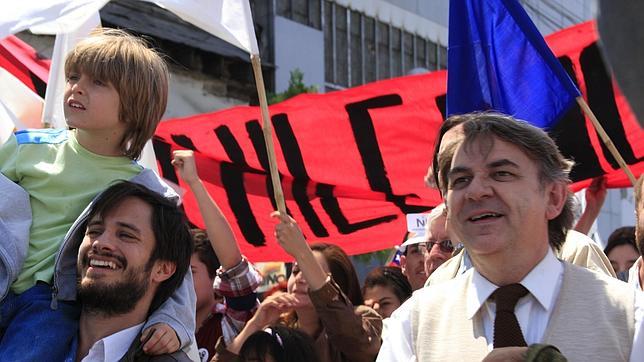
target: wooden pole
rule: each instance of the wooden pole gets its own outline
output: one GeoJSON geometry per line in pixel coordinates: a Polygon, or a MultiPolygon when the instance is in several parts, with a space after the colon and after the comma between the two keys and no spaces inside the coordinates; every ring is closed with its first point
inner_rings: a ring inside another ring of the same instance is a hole
{"type": "Polygon", "coordinates": [[[597,132],[602,140],[618,163],[621,169],[625,172],[634,187],[636,179],[628,167],[626,163],[607,134],[586,102],[581,95],[575,99],[581,108],[591,121],[597,132]]]}
{"type": "Polygon", "coordinates": [[[262,125],[263,135],[266,147],[269,164],[269,168],[273,187],[274,196],[276,201],[278,211],[283,215],[286,215],[286,208],[277,166],[272,135],[272,127],[270,121],[265,88],[261,66],[261,61],[259,55],[251,55],[251,62],[256,82],[256,85],[259,98],[262,120],[262,125]]]}

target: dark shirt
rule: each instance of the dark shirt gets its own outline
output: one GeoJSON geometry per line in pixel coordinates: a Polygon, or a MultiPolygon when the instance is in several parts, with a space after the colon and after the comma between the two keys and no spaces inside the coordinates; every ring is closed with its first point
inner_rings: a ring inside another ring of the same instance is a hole
{"type": "Polygon", "coordinates": [[[215,346],[217,341],[222,334],[221,322],[223,315],[220,313],[214,313],[204,322],[195,335],[201,357],[202,349],[206,349],[208,353],[208,361],[215,355],[215,346]]]}

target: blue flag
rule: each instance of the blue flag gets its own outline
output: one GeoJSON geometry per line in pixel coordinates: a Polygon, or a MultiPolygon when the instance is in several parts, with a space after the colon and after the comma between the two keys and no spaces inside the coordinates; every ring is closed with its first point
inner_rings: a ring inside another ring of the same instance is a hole
{"type": "Polygon", "coordinates": [[[539,32],[517,0],[450,0],[448,62],[447,115],[487,110],[496,110],[527,121],[538,127],[545,128],[553,126],[573,104],[580,92],[549,48],[539,32]]]}

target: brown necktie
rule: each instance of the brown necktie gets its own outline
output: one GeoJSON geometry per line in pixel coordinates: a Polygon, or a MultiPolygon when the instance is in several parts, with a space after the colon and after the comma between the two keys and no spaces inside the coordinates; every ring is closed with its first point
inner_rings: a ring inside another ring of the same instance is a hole
{"type": "Polygon", "coordinates": [[[491,295],[495,297],[496,309],[496,314],[494,322],[494,333],[493,340],[494,348],[516,346],[527,346],[517,319],[514,312],[517,301],[528,293],[527,289],[520,284],[511,284],[499,288],[491,295]]]}

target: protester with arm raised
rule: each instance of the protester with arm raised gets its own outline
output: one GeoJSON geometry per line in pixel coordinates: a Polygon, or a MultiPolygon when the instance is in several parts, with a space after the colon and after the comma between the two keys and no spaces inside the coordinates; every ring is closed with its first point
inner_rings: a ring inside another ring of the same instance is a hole
{"type": "Polygon", "coordinates": [[[193,151],[189,150],[178,150],[173,152],[174,158],[172,162],[178,172],[180,177],[190,188],[196,200],[205,225],[207,234],[213,248],[220,262],[223,269],[227,270],[232,268],[239,264],[242,260],[241,253],[229,224],[220,209],[210,196],[198,175],[193,151]]]}
{"type": "Polygon", "coordinates": [[[220,209],[210,196],[198,175],[194,152],[189,150],[178,150],[173,152],[174,158],[172,162],[181,178],[189,187],[196,200],[206,228],[207,241],[202,230],[193,230],[193,239],[205,248],[209,243],[212,248],[208,253],[213,252],[217,255],[202,261],[203,256],[196,255],[197,260],[203,263],[216,264],[207,266],[208,274],[204,283],[208,284],[202,294],[198,293],[197,308],[197,341],[201,349],[207,349],[210,356],[214,355],[214,347],[218,337],[223,335],[225,341],[230,342],[238,333],[252,316],[258,305],[256,289],[262,282],[261,276],[241,254],[240,250],[230,226],[220,209]],[[213,281],[216,294],[224,296],[225,311],[216,310],[216,302],[212,294],[213,281]],[[214,318],[219,314],[221,318],[214,318]]]}
{"type": "Polygon", "coordinates": [[[362,298],[356,273],[348,257],[339,247],[329,244],[314,244],[309,247],[295,221],[289,217],[275,212],[272,216],[279,218],[281,223],[276,226],[276,235],[280,245],[297,260],[288,283],[288,293],[269,297],[263,302],[255,315],[236,339],[227,347],[228,351],[237,355],[247,336],[278,321],[291,327],[300,329],[313,338],[316,351],[321,361],[373,361],[377,355],[381,340],[382,318],[370,308],[362,305],[362,298]]]}

